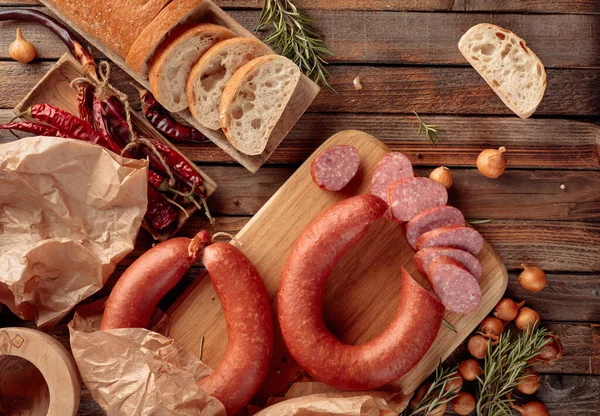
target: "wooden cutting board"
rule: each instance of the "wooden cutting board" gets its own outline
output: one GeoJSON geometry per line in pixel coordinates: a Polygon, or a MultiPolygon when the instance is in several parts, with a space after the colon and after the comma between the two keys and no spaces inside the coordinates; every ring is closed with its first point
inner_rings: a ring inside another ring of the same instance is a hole
{"type": "MultiPolygon", "coordinates": [[[[263,278],[268,291],[275,300],[281,271],[293,244],[301,232],[317,214],[339,201],[355,195],[369,192],[371,177],[377,163],[389,150],[382,142],[363,132],[350,130],[341,132],[328,139],[289,179],[235,237],[241,244],[242,250],[254,264],[263,278]],[[345,190],[333,193],[321,190],[311,180],[310,165],[315,156],[323,150],[337,144],[351,144],[358,149],[361,159],[360,171],[345,190]]],[[[331,331],[342,340],[351,344],[364,343],[382,332],[395,314],[400,296],[401,265],[425,287],[430,289],[427,279],[417,272],[412,263],[414,251],[407,241],[400,225],[383,219],[373,225],[363,240],[344,256],[330,277],[324,300],[325,319],[331,331]]],[[[477,311],[467,315],[459,315],[446,311],[445,319],[457,330],[456,334],[443,325],[432,347],[416,366],[393,385],[408,393],[414,391],[420,384],[476,327],[492,309],[505,292],[508,277],[505,267],[491,246],[487,242],[479,256],[483,268],[482,289],[483,293],[481,305],[477,311]]],[[[214,368],[226,349],[227,333],[221,307],[209,280],[197,279],[168,312],[172,318],[170,335],[194,354],[198,354],[200,337],[204,336],[202,360],[214,368]]],[[[289,356],[278,336],[270,372],[259,395],[266,397],[284,390],[290,382],[302,377],[302,372],[289,356]]]]}

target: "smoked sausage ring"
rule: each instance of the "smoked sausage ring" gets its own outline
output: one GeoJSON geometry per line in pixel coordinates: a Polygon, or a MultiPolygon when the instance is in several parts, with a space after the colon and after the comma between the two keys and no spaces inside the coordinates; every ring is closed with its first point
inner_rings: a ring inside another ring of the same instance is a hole
{"type": "Polygon", "coordinates": [[[207,393],[222,402],[229,416],[235,414],[251,400],[266,377],[273,350],[273,317],[270,298],[260,276],[251,262],[240,250],[228,243],[211,243],[210,233],[202,230],[193,239],[183,238],[174,238],[161,243],[147,251],[134,262],[120,278],[109,296],[99,329],[146,327],[158,302],[181,278],[201,256],[222,306],[227,326],[228,339],[226,352],[212,373],[207,377],[197,382],[198,386],[207,393]]]}
{"type": "Polygon", "coordinates": [[[376,388],[396,380],[417,364],[433,343],[441,325],[445,308],[436,298],[414,281],[406,271],[402,268],[401,298],[396,315],[386,329],[376,338],[361,345],[348,345],[339,340],[327,329],[323,316],[323,297],[328,278],[337,263],[344,253],[364,237],[370,225],[386,213],[388,206],[381,198],[368,194],[346,199],[324,211],[310,223],[294,244],[283,270],[279,285],[277,303],[278,317],[284,342],[296,362],[315,379],[341,389],[354,390],[366,390],[376,388]]]}

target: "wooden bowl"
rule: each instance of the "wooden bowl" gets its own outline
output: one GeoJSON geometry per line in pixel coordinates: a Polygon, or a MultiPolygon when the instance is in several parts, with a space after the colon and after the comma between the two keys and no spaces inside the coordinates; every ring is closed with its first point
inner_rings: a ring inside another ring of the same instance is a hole
{"type": "Polygon", "coordinates": [[[80,384],[76,365],[71,355],[57,340],[46,334],[32,329],[22,328],[2,328],[0,332],[0,414],[39,416],[62,416],[77,415],[80,397],[80,384]]]}

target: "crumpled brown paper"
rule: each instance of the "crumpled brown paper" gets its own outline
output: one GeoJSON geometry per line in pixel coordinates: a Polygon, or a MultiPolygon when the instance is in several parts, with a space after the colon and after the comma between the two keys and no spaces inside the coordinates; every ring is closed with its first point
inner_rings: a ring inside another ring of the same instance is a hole
{"type": "MultiPolygon", "coordinates": [[[[210,374],[211,369],[173,340],[157,332],[139,328],[98,331],[105,299],[77,308],[74,318],[69,324],[71,348],[82,378],[94,399],[108,415],[139,416],[152,415],[185,415],[226,416],[224,406],[215,398],[206,394],[197,386],[196,381],[210,374]]],[[[157,310],[152,320],[151,326],[154,330],[166,333],[167,329],[166,316],[157,310]]]]}
{"type": "Polygon", "coordinates": [[[343,391],[319,382],[298,382],[293,384],[283,398],[273,398],[268,401],[269,406],[253,416],[378,416],[387,416],[398,415],[406,408],[411,397],[400,392],[369,391],[357,392],[343,391]]]}
{"type": "Polygon", "coordinates": [[[35,319],[38,326],[49,327],[61,319],[79,302],[99,290],[113,271],[117,263],[132,250],[147,206],[147,161],[123,158],[96,145],[76,140],[46,137],[29,137],[0,146],[0,302],[5,304],[22,319],[35,319]]]}

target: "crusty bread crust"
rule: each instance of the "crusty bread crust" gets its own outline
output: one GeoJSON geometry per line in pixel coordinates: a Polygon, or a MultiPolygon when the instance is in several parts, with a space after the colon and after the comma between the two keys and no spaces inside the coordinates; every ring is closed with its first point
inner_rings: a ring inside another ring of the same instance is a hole
{"type": "MultiPolygon", "coordinates": [[[[191,113],[197,119],[199,123],[210,129],[216,130],[220,129],[220,125],[218,111],[220,100],[216,102],[214,112],[206,113],[202,110],[202,106],[200,103],[203,98],[199,95],[196,87],[197,82],[203,82],[196,78],[204,76],[209,66],[213,65],[216,61],[221,61],[220,54],[226,54],[233,50],[238,50],[243,47],[245,51],[244,61],[236,68],[227,68],[225,73],[223,73],[223,78],[219,80],[219,84],[226,85],[238,68],[256,57],[273,53],[267,45],[257,39],[243,38],[235,38],[223,41],[216,44],[207,51],[193,67],[188,78],[186,90],[188,98],[188,102],[191,113]]],[[[205,109],[208,102],[205,102],[204,107],[205,109]]],[[[217,91],[219,96],[222,94],[217,91]]]]}
{"type": "MultiPolygon", "coordinates": [[[[236,36],[233,32],[223,27],[213,24],[204,23],[186,27],[182,32],[178,31],[161,43],[154,54],[150,63],[149,82],[151,90],[157,100],[170,111],[180,111],[188,107],[186,106],[180,109],[172,109],[168,104],[168,99],[162,95],[160,86],[161,80],[165,66],[170,62],[171,54],[177,49],[179,44],[191,38],[203,35],[212,35],[215,39],[215,43],[223,40],[232,38],[236,36]]],[[[184,91],[182,93],[187,103],[185,91],[185,81],[183,87],[184,91]]],[[[185,76],[186,81],[190,73],[185,76]]]]}
{"type": "Polygon", "coordinates": [[[487,23],[482,23],[472,27],[462,36],[458,44],[459,49],[462,54],[472,66],[482,77],[510,110],[525,120],[533,114],[542,100],[547,84],[545,69],[541,61],[527,45],[525,41],[512,32],[499,26],[487,23]],[[486,53],[482,56],[482,47],[491,45],[486,53]],[[479,42],[486,42],[482,45],[477,44],[476,36],[480,38],[479,42]],[[491,42],[486,36],[491,33],[493,34],[491,42]],[[474,48],[481,52],[474,54],[474,48]],[[488,62],[482,62],[481,57],[488,62]],[[529,81],[523,85],[525,80],[529,81]],[[502,74],[506,71],[506,75],[502,74]]]}
{"type": "MultiPolygon", "coordinates": [[[[296,65],[292,61],[280,55],[272,54],[257,58],[240,67],[231,78],[222,95],[219,107],[219,115],[222,130],[230,143],[238,150],[250,155],[256,155],[262,153],[267,144],[270,134],[281,116],[291,97],[300,77],[300,70],[297,68],[297,76],[289,81],[293,87],[290,93],[284,99],[281,103],[281,110],[277,116],[268,127],[267,136],[262,138],[262,143],[260,151],[248,152],[241,150],[232,134],[230,130],[230,126],[232,122],[231,111],[232,104],[237,100],[239,91],[242,87],[247,75],[259,67],[277,60],[284,60],[296,65]]],[[[257,92],[260,92],[260,88],[257,88],[257,92]]]]}
{"type": "Polygon", "coordinates": [[[208,3],[203,0],[172,0],[140,34],[131,47],[126,59],[126,62],[129,67],[144,78],[148,79],[149,65],[151,57],[159,46],[176,27],[188,23],[200,21],[205,15],[208,8],[208,3]]]}
{"type": "Polygon", "coordinates": [[[48,0],[70,19],[74,21],[81,29],[108,46],[122,57],[126,56],[138,36],[144,29],[171,0],[48,0]]]}

